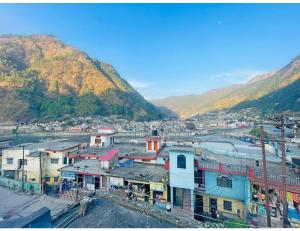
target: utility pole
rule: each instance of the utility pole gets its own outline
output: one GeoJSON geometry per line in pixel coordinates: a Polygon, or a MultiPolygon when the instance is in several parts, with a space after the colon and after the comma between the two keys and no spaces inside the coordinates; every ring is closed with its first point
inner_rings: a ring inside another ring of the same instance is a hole
{"type": "Polygon", "coordinates": [[[267,226],[271,228],[270,206],[269,208],[269,195],[268,178],[267,172],[266,159],[265,147],[264,138],[264,132],[262,124],[260,127],[260,139],[262,147],[263,163],[264,180],[265,196],[265,205],[267,220],[267,226]]]}
{"type": "Polygon", "coordinates": [[[42,165],[41,156],[42,152],[40,150],[39,154],[39,158],[40,172],[40,183],[42,187],[42,177],[43,179],[42,174],[42,165]]]}
{"type": "Polygon", "coordinates": [[[284,125],[285,127],[284,121],[284,117],[282,114],[281,119],[281,140],[282,158],[282,177],[283,195],[283,199],[282,197],[283,205],[283,227],[285,228],[289,227],[288,214],[287,194],[286,175],[286,165],[285,140],[284,125]]]}
{"type": "Polygon", "coordinates": [[[79,188],[79,184],[78,186],[79,182],[79,165],[77,168],[77,178],[76,191],[76,202],[78,200],[79,188]]]}
{"type": "Polygon", "coordinates": [[[25,147],[23,144],[22,149],[22,191],[24,191],[24,161],[25,163],[24,157],[25,153],[24,155],[24,147],[25,147]]]}

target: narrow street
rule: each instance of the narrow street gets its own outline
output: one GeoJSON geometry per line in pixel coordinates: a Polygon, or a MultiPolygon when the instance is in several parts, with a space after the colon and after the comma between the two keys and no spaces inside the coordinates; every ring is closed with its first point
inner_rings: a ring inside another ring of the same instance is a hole
{"type": "Polygon", "coordinates": [[[94,207],[91,208],[85,216],[77,219],[67,227],[70,228],[171,228],[176,226],[165,222],[160,221],[160,220],[136,211],[131,210],[116,204],[108,200],[100,198],[102,199],[96,199],[94,207]]]}

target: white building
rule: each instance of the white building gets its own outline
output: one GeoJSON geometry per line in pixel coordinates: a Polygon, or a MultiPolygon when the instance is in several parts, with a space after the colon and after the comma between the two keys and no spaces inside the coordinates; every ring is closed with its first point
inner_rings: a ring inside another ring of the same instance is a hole
{"type": "Polygon", "coordinates": [[[93,147],[109,147],[113,145],[114,144],[115,136],[113,136],[117,133],[114,128],[110,127],[103,127],[105,128],[100,128],[96,131],[98,132],[91,135],[90,146],[93,147]]]}

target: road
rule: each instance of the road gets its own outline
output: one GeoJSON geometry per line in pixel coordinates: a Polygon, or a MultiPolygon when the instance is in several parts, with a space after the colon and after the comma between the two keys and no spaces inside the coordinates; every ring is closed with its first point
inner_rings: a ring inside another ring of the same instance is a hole
{"type": "Polygon", "coordinates": [[[102,198],[96,200],[94,207],[83,217],[79,218],[68,226],[68,228],[171,228],[176,226],[163,222],[155,218],[148,216],[137,211],[134,211],[113,203],[113,202],[102,198]]]}

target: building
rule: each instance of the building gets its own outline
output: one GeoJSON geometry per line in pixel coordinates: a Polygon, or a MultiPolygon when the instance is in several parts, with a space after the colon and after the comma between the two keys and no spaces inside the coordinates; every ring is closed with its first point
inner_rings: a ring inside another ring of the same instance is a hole
{"type": "Polygon", "coordinates": [[[121,189],[121,193],[122,193],[132,199],[148,202],[151,204],[165,204],[168,200],[168,191],[167,173],[163,165],[157,165],[145,163],[139,163],[129,160],[124,160],[122,164],[121,162],[117,167],[106,172],[106,174],[109,178],[108,185],[108,190],[112,192],[117,189],[121,189]]]}
{"type": "Polygon", "coordinates": [[[153,130],[151,136],[147,136],[145,137],[146,143],[146,150],[149,152],[155,152],[157,153],[160,149],[160,143],[162,138],[158,135],[157,130],[153,130]]]}
{"type": "MultiPolygon", "coordinates": [[[[277,220],[277,222],[281,222],[283,211],[283,189],[284,191],[282,180],[281,171],[277,169],[269,168],[268,171],[269,198],[270,200],[269,202],[272,220],[277,220]]],[[[250,214],[256,216],[265,216],[265,193],[263,179],[263,174],[262,169],[258,168],[254,168],[250,173],[251,191],[251,200],[249,204],[248,209],[250,214]]],[[[300,179],[293,169],[287,168],[287,175],[286,182],[288,209],[288,217],[290,221],[295,223],[300,224],[300,179]]]]}
{"type": "Polygon", "coordinates": [[[217,219],[238,219],[245,220],[246,218],[248,205],[250,201],[250,195],[251,193],[248,167],[246,166],[235,164],[229,164],[202,159],[198,161],[198,172],[200,169],[202,178],[203,178],[201,186],[202,190],[198,190],[196,197],[196,204],[198,204],[196,214],[202,214],[217,219]]]}
{"type": "Polygon", "coordinates": [[[195,186],[194,179],[195,175],[194,172],[195,168],[194,165],[195,149],[191,146],[177,145],[179,146],[173,146],[169,151],[169,183],[171,195],[170,202],[175,206],[190,211],[194,211],[194,192],[195,186]]]}
{"type": "Polygon", "coordinates": [[[94,132],[91,136],[90,145],[92,147],[110,147],[114,144],[115,136],[114,136],[117,132],[111,127],[102,127],[104,128],[99,128],[95,134],[94,132]]]}
{"type": "Polygon", "coordinates": [[[2,176],[18,180],[22,180],[22,176],[25,181],[28,181],[41,183],[41,180],[51,183],[57,182],[59,177],[59,169],[70,164],[67,154],[75,151],[80,149],[80,143],[72,142],[45,142],[41,143],[35,143],[25,144],[9,148],[3,150],[2,159],[2,176]]]}
{"type": "Polygon", "coordinates": [[[93,190],[102,189],[102,188],[107,189],[107,176],[104,174],[106,170],[111,169],[118,161],[118,154],[119,150],[115,149],[107,150],[104,153],[102,147],[101,149],[97,148],[96,151],[102,151],[100,152],[92,153],[90,149],[80,151],[75,154],[69,154],[68,157],[74,160],[74,164],[69,165],[64,167],[60,169],[60,173],[62,181],[68,185],[73,186],[79,183],[81,188],[89,190],[93,190]]]}

